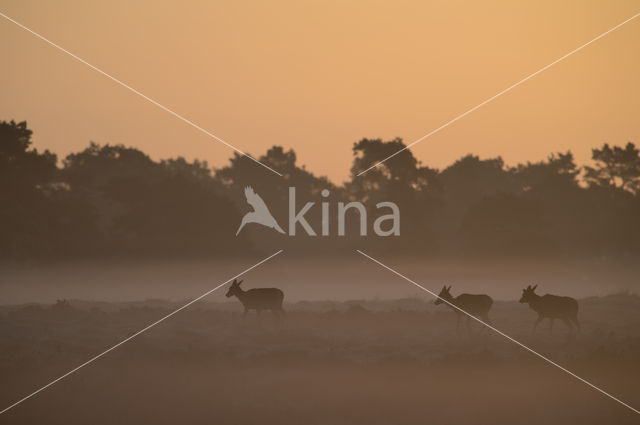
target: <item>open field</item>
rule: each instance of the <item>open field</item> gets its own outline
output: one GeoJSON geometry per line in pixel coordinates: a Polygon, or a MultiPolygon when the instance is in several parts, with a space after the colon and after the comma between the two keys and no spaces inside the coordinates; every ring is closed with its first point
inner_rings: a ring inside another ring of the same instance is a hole
{"type": "MultiPolygon", "coordinates": [[[[257,319],[253,313],[243,321],[239,302],[199,302],[1,416],[0,423],[99,424],[152,422],[156,423],[313,424],[470,423],[516,424],[551,423],[638,423],[636,414],[493,332],[480,333],[478,323],[456,335],[454,314],[445,306],[436,307],[427,297],[392,300],[295,302],[287,304],[288,317],[280,323],[268,312],[257,319]]],[[[83,301],[7,306],[0,308],[0,373],[4,383],[0,390],[0,403],[3,408],[175,309],[180,303],[162,300],[139,302],[91,302],[83,301]]],[[[551,334],[544,321],[535,336],[530,335],[535,313],[517,302],[495,302],[492,315],[495,326],[638,409],[640,405],[640,297],[629,293],[580,299],[583,333],[569,339],[563,323],[557,322],[551,334]]]]}

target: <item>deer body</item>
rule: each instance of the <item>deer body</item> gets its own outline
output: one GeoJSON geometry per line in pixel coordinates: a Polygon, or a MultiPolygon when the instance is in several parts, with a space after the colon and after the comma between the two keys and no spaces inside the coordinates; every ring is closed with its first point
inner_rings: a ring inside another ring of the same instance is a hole
{"type": "Polygon", "coordinates": [[[242,304],[244,308],[244,317],[248,314],[249,310],[255,310],[258,315],[264,310],[270,310],[275,314],[279,316],[284,315],[284,311],[282,306],[284,297],[284,293],[278,288],[255,288],[244,291],[239,285],[243,282],[234,280],[226,295],[227,297],[236,296],[242,304]]]}
{"type": "Polygon", "coordinates": [[[493,300],[490,296],[482,294],[461,294],[454,298],[450,293],[451,286],[448,287],[444,286],[435,302],[436,306],[445,302],[456,313],[457,319],[457,324],[456,329],[459,330],[460,319],[466,315],[466,324],[468,329],[471,318],[463,312],[478,317],[487,324],[492,324],[488,314],[493,304],[493,300]]]}
{"type": "Polygon", "coordinates": [[[523,290],[523,294],[520,300],[521,303],[527,303],[531,309],[535,311],[539,316],[534,324],[533,331],[534,334],[540,322],[546,318],[550,319],[550,331],[552,328],[554,319],[562,319],[573,333],[574,325],[580,331],[580,325],[577,318],[578,308],[578,302],[573,298],[565,296],[559,296],[548,294],[541,296],[535,294],[536,285],[533,287],[529,286],[523,290]]]}

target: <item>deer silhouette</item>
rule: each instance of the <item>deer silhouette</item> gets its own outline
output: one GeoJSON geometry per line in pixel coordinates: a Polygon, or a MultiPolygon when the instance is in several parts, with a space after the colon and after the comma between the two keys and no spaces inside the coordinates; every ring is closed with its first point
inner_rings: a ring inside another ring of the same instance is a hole
{"type": "Polygon", "coordinates": [[[276,316],[280,317],[285,314],[282,306],[284,297],[284,293],[280,289],[274,288],[255,288],[245,291],[239,286],[243,281],[237,281],[235,278],[225,295],[228,297],[236,296],[242,304],[244,308],[243,318],[247,315],[250,310],[255,310],[258,316],[262,310],[271,310],[276,316]]]}
{"type": "Polygon", "coordinates": [[[469,294],[463,293],[454,298],[450,292],[451,286],[447,287],[445,284],[434,303],[437,305],[445,303],[455,311],[457,319],[456,330],[459,331],[460,320],[463,315],[466,316],[466,325],[468,330],[471,317],[464,314],[461,310],[474,316],[481,318],[485,323],[490,324],[492,323],[488,315],[494,301],[490,296],[482,294],[469,294]]]}
{"type": "Polygon", "coordinates": [[[533,327],[532,333],[535,333],[538,325],[543,319],[548,318],[550,322],[548,327],[551,332],[555,318],[563,320],[570,330],[570,335],[574,331],[574,324],[580,332],[580,324],[577,319],[578,307],[578,303],[574,298],[563,296],[559,296],[548,294],[540,296],[534,292],[538,285],[533,286],[529,285],[523,291],[520,303],[527,303],[531,309],[535,311],[538,315],[533,327]]]}

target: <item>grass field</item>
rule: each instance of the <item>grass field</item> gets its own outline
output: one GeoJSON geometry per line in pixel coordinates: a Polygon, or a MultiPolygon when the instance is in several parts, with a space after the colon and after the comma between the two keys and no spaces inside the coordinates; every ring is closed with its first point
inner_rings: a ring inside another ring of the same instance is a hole
{"type": "MultiPolygon", "coordinates": [[[[286,305],[287,318],[280,322],[266,312],[259,319],[252,314],[243,321],[238,302],[199,302],[0,416],[0,423],[15,424],[47,423],[52,424],[174,423],[295,424],[491,423],[496,424],[569,423],[638,423],[636,414],[493,332],[481,332],[479,323],[455,333],[455,315],[445,306],[436,307],[427,297],[394,300],[296,302],[286,305]]],[[[19,399],[175,309],[180,303],[158,300],[141,302],[115,303],[77,301],[0,307],[0,376],[4,377],[0,392],[2,408],[19,399]]],[[[640,296],[627,294],[579,299],[583,332],[570,338],[563,323],[557,322],[552,333],[544,321],[535,336],[530,333],[536,314],[518,302],[496,302],[491,315],[496,327],[636,408],[640,405],[640,296]]]]}

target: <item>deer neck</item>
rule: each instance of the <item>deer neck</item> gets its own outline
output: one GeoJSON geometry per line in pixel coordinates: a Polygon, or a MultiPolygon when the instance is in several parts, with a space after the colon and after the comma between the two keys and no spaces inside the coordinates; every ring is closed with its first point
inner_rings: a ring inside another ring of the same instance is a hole
{"type": "Polygon", "coordinates": [[[532,298],[529,302],[530,307],[535,311],[538,311],[540,303],[539,302],[542,297],[536,294],[533,294],[532,298]]]}
{"type": "Polygon", "coordinates": [[[446,297],[441,297],[446,301],[447,306],[455,311],[457,311],[458,310],[454,307],[457,307],[456,298],[450,295],[445,298],[446,297]]]}
{"type": "Polygon", "coordinates": [[[242,304],[245,305],[246,301],[246,291],[245,291],[240,288],[238,288],[238,292],[235,295],[242,304]]]}

